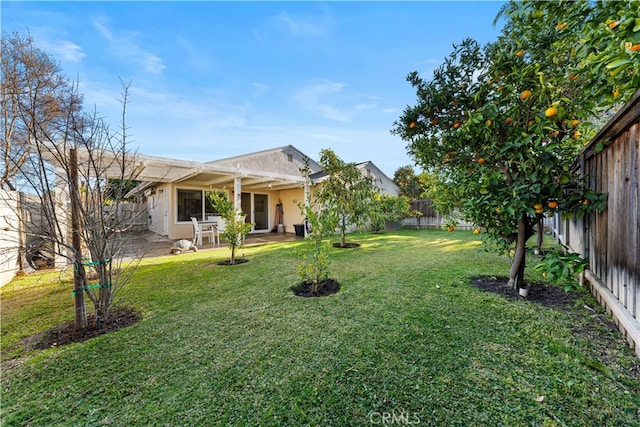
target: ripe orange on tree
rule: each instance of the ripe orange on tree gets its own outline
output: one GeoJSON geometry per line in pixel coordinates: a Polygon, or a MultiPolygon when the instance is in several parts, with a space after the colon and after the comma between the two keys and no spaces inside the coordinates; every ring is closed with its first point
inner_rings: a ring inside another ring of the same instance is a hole
{"type": "Polygon", "coordinates": [[[520,99],[524,101],[532,95],[532,92],[529,90],[525,90],[521,92],[520,99]]]}
{"type": "Polygon", "coordinates": [[[548,206],[550,209],[554,209],[557,208],[558,204],[558,202],[554,200],[548,202],[548,206]]]}
{"type": "Polygon", "coordinates": [[[492,125],[492,121],[491,119],[487,119],[485,123],[486,123],[487,126],[491,126],[492,125]]]}
{"type": "Polygon", "coordinates": [[[409,128],[413,129],[414,127],[415,129],[416,124],[415,122],[411,122],[409,126],[409,128]]]}
{"type": "Polygon", "coordinates": [[[521,49],[522,50],[517,51],[516,54],[517,57],[522,57],[525,53],[525,51],[521,49]]]}
{"type": "Polygon", "coordinates": [[[439,121],[438,118],[434,118],[431,120],[431,124],[436,125],[438,125],[439,121]]]}
{"type": "Polygon", "coordinates": [[[575,131],[572,137],[575,140],[579,139],[581,136],[581,132],[579,131],[575,131]]]}
{"type": "Polygon", "coordinates": [[[483,164],[485,164],[485,159],[481,157],[477,160],[478,163],[482,165],[483,164]]]}
{"type": "Polygon", "coordinates": [[[447,230],[450,232],[453,232],[455,228],[453,225],[449,225],[451,226],[448,226],[447,230]]]}
{"type": "Polygon", "coordinates": [[[579,120],[575,119],[574,118],[571,122],[571,126],[574,127],[576,127],[580,122],[579,120]]]}
{"type": "Polygon", "coordinates": [[[548,118],[550,118],[556,115],[557,115],[558,111],[557,108],[552,106],[552,107],[547,108],[545,111],[545,116],[548,118]]]}
{"type": "Polygon", "coordinates": [[[505,121],[506,124],[508,125],[512,123],[513,121],[514,120],[510,117],[507,117],[507,119],[505,121]]]}
{"type": "Polygon", "coordinates": [[[456,122],[453,124],[453,128],[457,129],[458,128],[460,127],[460,122],[456,122]]]}
{"type": "Polygon", "coordinates": [[[626,42],[625,45],[625,49],[629,50],[630,51],[640,51],[640,43],[638,44],[633,44],[630,42],[626,42]]]}
{"type": "Polygon", "coordinates": [[[562,23],[558,23],[555,28],[558,30],[562,31],[562,30],[566,29],[567,25],[565,22],[560,22],[562,23]]]}
{"type": "Polygon", "coordinates": [[[479,228],[475,228],[473,232],[473,233],[477,235],[477,234],[481,234],[479,233],[481,232],[479,228]]]}

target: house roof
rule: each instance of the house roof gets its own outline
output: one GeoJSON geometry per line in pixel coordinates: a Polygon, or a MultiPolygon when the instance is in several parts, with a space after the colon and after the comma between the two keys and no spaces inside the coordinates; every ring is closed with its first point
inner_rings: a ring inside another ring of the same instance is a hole
{"type": "MultiPolygon", "coordinates": [[[[233,166],[218,162],[205,162],[190,161],[133,153],[125,154],[104,150],[98,155],[89,152],[85,149],[79,148],[77,152],[79,165],[89,164],[91,157],[101,159],[103,165],[101,169],[106,177],[121,177],[121,164],[125,169],[127,178],[144,182],[131,193],[135,194],[154,183],[188,183],[192,185],[196,185],[216,187],[233,186],[236,177],[241,177],[243,189],[251,190],[264,189],[281,189],[296,188],[304,185],[304,180],[300,173],[281,173],[277,171],[266,171],[262,169],[233,166]]],[[[60,150],[58,146],[51,146],[41,152],[44,159],[55,167],[60,167],[67,161],[65,152],[60,150]]]]}
{"type": "MultiPolygon", "coordinates": [[[[375,184],[381,189],[383,193],[388,193],[396,195],[399,193],[399,190],[393,181],[371,161],[363,161],[365,162],[355,163],[356,167],[365,175],[371,174],[378,182],[375,184]]],[[[310,175],[310,178],[315,182],[321,182],[328,177],[328,173],[322,170],[310,175]]]]}
{"type": "MultiPolygon", "coordinates": [[[[190,185],[214,188],[233,187],[236,178],[240,177],[243,190],[252,191],[280,190],[302,187],[305,181],[299,170],[305,159],[309,158],[309,165],[313,173],[312,177],[318,176],[320,181],[322,172],[319,164],[291,145],[280,147],[207,162],[189,161],[135,153],[119,153],[103,150],[99,156],[104,162],[107,177],[121,177],[121,164],[125,164],[126,178],[143,182],[129,194],[139,194],[147,188],[157,183],[184,183],[190,185]]],[[[42,154],[46,161],[55,166],[60,166],[62,156],[58,146],[53,146],[48,150],[44,150],[42,154]]],[[[96,158],[96,153],[90,153],[86,150],[78,149],[78,161],[80,165],[89,163],[91,154],[96,158]]],[[[365,162],[358,165],[368,164],[368,168],[374,168],[376,177],[389,179],[372,162],[365,162]]]]}
{"type": "Polygon", "coordinates": [[[295,155],[301,159],[308,158],[310,169],[313,171],[318,171],[322,169],[316,161],[312,159],[292,145],[283,146],[274,148],[225,158],[207,162],[207,164],[216,165],[232,164],[241,163],[248,160],[254,159],[261,156],[267,156],[273,153],[282,153],[295,155]]]}

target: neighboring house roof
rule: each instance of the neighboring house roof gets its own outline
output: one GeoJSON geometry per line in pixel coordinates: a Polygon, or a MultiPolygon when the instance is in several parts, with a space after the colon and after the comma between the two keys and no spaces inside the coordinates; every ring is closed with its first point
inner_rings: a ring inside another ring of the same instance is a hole
{"type": "Polygon", "coordinates": [[[377,180],[376,184],[380,189],[383,194],[398,195],[399,193],[399,189],[394,182],[371,161],[366,161],[355,165],[361,170],[364,176],[372,176],[377,180]]]}
{"type": "MultiPolygon", "coordinates": [[[[395,183],[371,161],[364,161],[366,162],[357,163],[356,167],[360,170],[363,175],[373,177],[375,181],[376,186],[380,189],[383,194],[395,195],[399,195],[399,190],[395,183]]],[[[328,173],[322,170],[312,174],[310,177],[313,182],[321,182],[328,178],[328,173]]]]}

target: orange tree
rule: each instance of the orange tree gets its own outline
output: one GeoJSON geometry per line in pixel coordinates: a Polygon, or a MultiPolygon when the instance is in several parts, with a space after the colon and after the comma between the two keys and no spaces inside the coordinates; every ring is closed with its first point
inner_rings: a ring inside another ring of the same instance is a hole
{"type": "MultiPolygon", "coordinates": [[[[591,123],[607,100],[602,91],[583,87],[586,82],[603,86],[603,81],[616,76],[601,77],[588,64],[598,60],[606,70],[608,59],[595,58],[593,51],[616,51],[615,39],[604,33],[610,29],[605,19],[617,19],[615,7],[606,4],[582,2],[511,2],[500,11],[506,22],[499,40],[482,48],[473,40],[464,40],[434,73],[432,79],[426,81],[415,72],[409,74],[408,80],[417,91],[417,105],[407,107],[400,119],[395,122],[393,132],[406,140],[409,154],[423,167],[438,178],[440,187],[449,191],[449,210],[457,208],[469,219],[486,230],[485,237],[514,252],[509,278],[511,286],[524,287],[525,245],[544,216],[560,210],[580,215],[604,206],[605,196],[589,190],[575,168],[576,155],[595,130],[591,123]],[[592,39],[597,46],[590,46],[585,35],[588,30],[601,35],[592,39]]],[[[616,97],[622,97],[629,91],[620,85],[616,97]]],[[[634,72],[626,66],[620,73],[634,72]]]]}

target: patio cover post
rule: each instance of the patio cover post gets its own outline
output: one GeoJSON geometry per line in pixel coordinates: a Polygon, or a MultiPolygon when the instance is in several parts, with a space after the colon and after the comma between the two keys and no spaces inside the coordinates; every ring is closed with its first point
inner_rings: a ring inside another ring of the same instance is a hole
{"type": "MultiPolygon", "coordinates": [[[[59,177],[63,177],[61,169],[56,169],[56,174],[58,178],[55,184],[55,190],[53,191],[54,203],[54,216],[57,220],[57,231],[54,225],[53,233],[60,233],[59,242],[67,242],[71,233],[69,232],[68,223],[70,216],[68,209],[70,205],[69,194],[69,190],[65,181],[59,177]]],[[[62,268],[67,265],[71,255],[70,249],[66,246],[60,245],[56,242],[54,245],[54,268],[62,268]]]]}
{"type": "MultiPolygon", "coordinates": [[[[308,180],[305,180],[304,185],[304,194],[305,208],[309,208],[311,204],[310,199],[310,188],[308,180]]],[[[307,218],[304,218],[304,224],[303,231],[304,237],[308,237],[307,222],[307,218]]]]}
{"type": "Polygon", "coordinates": [[[241,177],[237,176],[236,176],[234,180],[234,207],[237,212],[241,209],[241,194],[242,188],[241,181],[241,177]]]}

